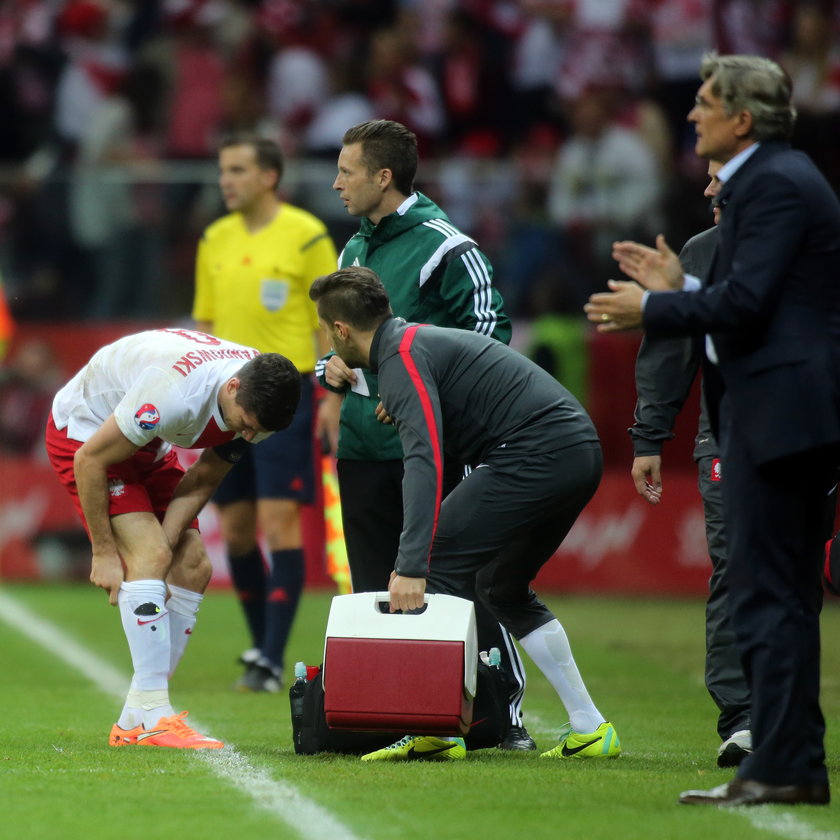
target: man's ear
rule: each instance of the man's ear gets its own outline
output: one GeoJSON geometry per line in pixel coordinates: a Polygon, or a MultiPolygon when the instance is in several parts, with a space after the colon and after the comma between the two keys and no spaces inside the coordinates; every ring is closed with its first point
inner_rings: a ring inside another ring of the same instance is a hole
{"type": "Polygon", "coordinates": [[[336,333],[343,341],[347,340],[350,334],[351,328],[346,322],[340,321],[334,321],[334,328],[336,333]]]}
{"type": "Polygon", "coordinates": [[[379,170],[377,178],[380,189],[384,191],[392,185],[393,181],[393,174],[391,169],[385,168],[379,170]]]}
{"type": "Polygon", "coordinates": [[[735,126],[735,134],[740,138],[746,138],[751,136],[754,122],[752,113],[744,109],[740,111],[737,115],[738,120],[735,126]]]}
{"type": "Polygon", "coordinates": [[[227,393],[235,398],[241,386],[241,382],[238,377],[234,376],[226,382],[225,389],[226,393],[227,393]]]}

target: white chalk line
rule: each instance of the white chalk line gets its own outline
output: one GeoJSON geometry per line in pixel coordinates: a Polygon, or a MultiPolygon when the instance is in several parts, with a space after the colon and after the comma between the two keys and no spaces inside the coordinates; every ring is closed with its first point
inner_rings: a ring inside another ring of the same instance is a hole
{"type": "MultiPolygon", "coordinates": [[[[266,771],[252,766],[246,757],[229,743],[221,750],[197,750],[188,752],[205,763],[218,778],[245,794],[260,808],[283,822],[302,836],[319,840],[362,840],[353,831],[316,803],[305,796],[291,783],[275,779],[266,771]]],[[[124,698],[130,679],[107,662],[68,636],[66,631],[57,627],[5,593],[0,592],[0,619],[76,670],[105,693],[120,700],[124,698]]],[[[190,720],[198,730],[207,731],[196,721],[190,720]]]]}

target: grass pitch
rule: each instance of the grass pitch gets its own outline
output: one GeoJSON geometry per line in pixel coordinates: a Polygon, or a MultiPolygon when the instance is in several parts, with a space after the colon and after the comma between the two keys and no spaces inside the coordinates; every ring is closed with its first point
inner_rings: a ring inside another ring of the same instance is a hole
{"type": "MultiPolygon", "coordinates": [[[[118,713],[129,676],[128,655],[116,610],[108,607],[103,593],[88,585],[5,586],[2,593],[57,629],[59,649],[94,653],[89,669],[29,638],[16,614],[0,619],[0,837],[146,840],[150,837],[217,838],[312,838],[328,840],[375,840],[440,838],[598,840],[602,838],[706,840],[711,836],[840,840],[838,806],[720,810],[676,805],[676,797],[683,788],[715,786],[733,775],[716,767],[715,710],[703,687],[703,603],[694,601],[549,598],[568,634],[594,702],[617,727],[625,753],[616,761],[540,761],[538,753],[508,754],[493,749],[470,753],[466,761],[449,763],[363,764],[356,758],[330,755],[296,757],[291,746],[288,697],[237,694],[229,688],[240,673],[233,660],[248,645],[239,608],[228,591],[211,591],[202,608],[196,632],[170,691],[175,709],[188,708],[203,728],[230,745],[214,755],[189,751],[107,747],[107,734],[118,713]]],[[[827,750],[834,783],[840,780],[840,611],[836,601],[827,605],[823,616],[824,668],[823,708],[828,722],[827,750]]],[[[541,750],[551,747],[565,716],[553,691],[526,657],[529,678],[524,720],[541,750]]],[[[289,661],[320,662],[330,593],[306,593],[289,650],[289,661]]]]}

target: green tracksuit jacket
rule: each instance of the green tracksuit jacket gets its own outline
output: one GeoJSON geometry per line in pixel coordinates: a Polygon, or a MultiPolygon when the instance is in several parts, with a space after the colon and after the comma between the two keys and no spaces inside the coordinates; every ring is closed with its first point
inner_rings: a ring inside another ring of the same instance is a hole
{"type": "MultiPolygon", "coordinates": [[[[502,299],[492,283],[492,267],[475,242],[456,228],[437,205],[421,193],[413,193],[397,210],[374,225],[366,218],[362,220],[359,231],[350,239],[339,258],[340,267],[359,265],[369,267],[377,273],[388,292],[394,314],[409,321],[470,330],[509,343],[511,335],[511,322],[504,312],[502,299]]],[[[374,415],[379,400],[377,377],[365,369],[364,378],[369,396],[347,389],[342,406],[338,455],[341,459],[374,461],[401,460],[403,456],[400,440],[393,426],[380,423],[374,415]]],[[[317,378],[324,386],[324,358],[316,365],[317,378]]]]}

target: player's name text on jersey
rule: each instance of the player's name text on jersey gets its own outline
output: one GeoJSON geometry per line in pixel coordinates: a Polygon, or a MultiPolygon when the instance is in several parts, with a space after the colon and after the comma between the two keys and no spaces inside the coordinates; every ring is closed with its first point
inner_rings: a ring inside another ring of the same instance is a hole
{"type": "Polygon", "coordinates": [[[258,351],[241,348],[220,348],[211,350],[196,350],[187,352],[172,365],[173,369],[184,377],[197,367],[205,363],[222,359],[231,359],[238,358],[247,361],[259,355],[258,351]]]}

